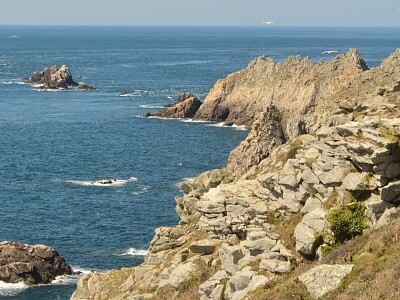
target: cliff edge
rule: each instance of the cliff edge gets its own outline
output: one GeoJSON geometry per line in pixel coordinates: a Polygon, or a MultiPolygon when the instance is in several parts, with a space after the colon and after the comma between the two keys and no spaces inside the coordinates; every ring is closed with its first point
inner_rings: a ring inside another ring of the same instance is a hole
{"type": "MultiPolygon", "coordinates": [[[[286,299],[290,291],[290,298],[307,299],[335,299],[337,295],[357,286],[357,275],[365,271],[365,257],[380,259],[382,246],[371,246],[375,232],[387,227],[387,246],[395,252],[400,242],[391,234],[396,231],[397,225],[389,225],[400,216],[400,145],[399,141],[400,123],[400,49],[375,68],[369,69],[354,49],[328,62],[314,63],[294,57],[276,65],[270,58],[263,56],[254,61],[244,70],[233,74],[218,82],[196,114],[195,118],[253,126],[248,136],[231,154],[227,168],[208,171],[182,184],[183,197],[176,197],[176,210],[181,220],[176,227],[161,227],[156,230],[144,263],[136,267],[86,275],[79,282],[72,299],[244,299],[286,299]]],[[[388,270],[383,267],[375,270],[377,278],[388,270]]],[[[388,290],[386,295],[396,295],[396,290],[388,290]]]]}

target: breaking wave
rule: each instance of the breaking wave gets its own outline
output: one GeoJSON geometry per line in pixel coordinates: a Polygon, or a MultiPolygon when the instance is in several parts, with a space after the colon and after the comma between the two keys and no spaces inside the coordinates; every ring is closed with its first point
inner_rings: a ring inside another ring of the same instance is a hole
{"type": "Polygon", "coordinates": [[[146,249],[141,249],[133,248],[134,247],[130,248],[125,252],[121,254],[118,255],[120,256],[146,256],[148,254],[148,250],[146,249]]]}
{"type": "Polygon", "coordinates": [[[105,187],[114,186],[121,186],[125,185],[130,182],[135,182],[138,180],[135,176],[125,180],[121,179],[110,179],[90,180],[70,180],[64,181],[65,183],[74,185],[85,186],[105,187]]]}

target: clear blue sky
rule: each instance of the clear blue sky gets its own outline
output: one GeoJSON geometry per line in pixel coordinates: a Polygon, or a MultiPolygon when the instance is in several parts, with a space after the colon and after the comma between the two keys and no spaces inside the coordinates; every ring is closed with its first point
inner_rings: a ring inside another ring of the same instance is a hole
{"type": "Polygon", "coordinates": [[[275,21],[284,26],[400,26],[400,0],[114,0],[110,1],[105,0],[0,0],[0,24],[9,25],[15,24],[76,25],[224,25],[245,26],[260,25],[262,21],[275,21]]]}

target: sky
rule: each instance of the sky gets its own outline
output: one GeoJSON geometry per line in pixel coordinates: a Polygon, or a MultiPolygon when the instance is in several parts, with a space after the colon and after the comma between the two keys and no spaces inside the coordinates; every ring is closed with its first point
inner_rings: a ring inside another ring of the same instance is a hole
{"type": "Polygon", "coordinates": [[[137,25],[202,26],[262,26],[262,21],[273,21],[278,23],[272,26],[394,26],[400,27],[400,0],[110,0],[70,0],[66,1],[48,0],[0,0],[0,25],[137,25]]]}

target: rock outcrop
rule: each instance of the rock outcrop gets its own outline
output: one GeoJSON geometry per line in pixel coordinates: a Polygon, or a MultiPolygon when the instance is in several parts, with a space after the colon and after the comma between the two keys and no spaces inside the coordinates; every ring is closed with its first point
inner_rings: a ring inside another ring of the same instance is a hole
{"type": "Polygon", "coordinates": [[[30,84],[39,85],[39,90],[58,89],[67,89],[71,87],[77,87],[78,90],[95,90],[95,88],[86,84],[82,82],[77,83],[73,79],[71,73],[69,69],[66,65],[63,65],[59,68],[56,66],[45,68],[45,70],[41,72],[35,72],[32,76],[25,81],[30,84]]]}
{"type": "Polygon", "coordinates": [[[174,118],[180,119],[189,118],[193,118],[196,113],[202,104],[200,100],[191,94],[189,93],[183,93],[178,96],[178,101],[172,104],[167,104],[163,106],[167,108],[164,110],[152,113],[147,113],[144,117],[151,117],[174,118]]]}
{"type": "Polygon", "coordinates": [[[218,81],[205,100],[193,119],[223,122],[227,124],[245,125],[249,128],[260,113],[272,104],[281,112],[283,121],[283,129],[287,137],[291,138],[307,132],[314,124],[317,116],[313,114],[314,108],[324,103],[332,103],[332,95],[338,90],[348,85],[356,75],[368,69],[365,63],[356,50],[352,49],[347,53],[339,55],[331,61],[314,64],[309,58],[302,59],[298,56],[289,58],[282,62],[275,63],[271,57],[262,56],[254,60],[243,70],[230,74],[224,79],[218,81]]]}
{"type": "Polygon", "coordinates": [[[65,261],[63,257],[58,254],[55,250],[47,246],[41,245],[36,245],[32,246],[20,243],[3,241],[5,242],[0,242],[0,280],[9,283],[15,283],[22,282],[28,285],[51,283],[57,276],[64,275],[70,275],[74,274],[71,268],[65,261]]]}
{"type": "Polygon", "coordinates": [[[352,271],[354,265],[320,265],[303,274],[299,276],[299,280],[305,284],[309,292],[313,299],[319,299],[327,293],[336,289],[340,286],[342,279],[352,271]]]}
{"type": "MultiPolygon", "coordinates": [[[[196,178],[182,184],[183,197],[176,197],[176,210],[181,220],[176,227],[162,227],[157,229],[144,263],[137,267],[84,276],[71,299],[183,299],[196,296],[201,299],[251,299],[252,292],[267,290],[275,280],[297,271],[298,266],[308,261],[320,259],[330,249],[371,229],[381,227],[400,214],[400,117],[400,89],[396,83],[400,77],[400,50],[392,55],[379,67],[369,70],[354,49],[329,62],[314,64],[307,59],[291,58],[284,62],[276,64],[266,57],[261,57],[243,71],[229,76],[226,80],[218,82],[198,112],[211,120],[253,125],[249,136],[231,154],[227,168],[205,172],[196,178]],[[239,98],[247,93],[249,98],[239,98]]],[[[323,283],[323,294],[338,287],[342,278],[352,270],[352,266],[322,266],[299,277],[315,299],[323,295],[316,290],[315,279],[323,283]]]]}

